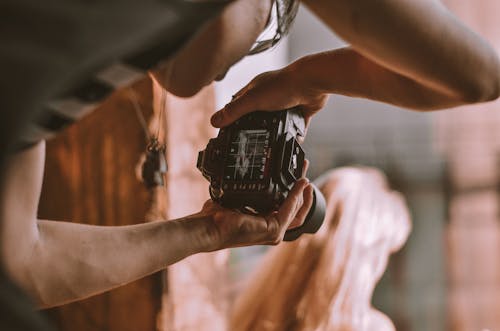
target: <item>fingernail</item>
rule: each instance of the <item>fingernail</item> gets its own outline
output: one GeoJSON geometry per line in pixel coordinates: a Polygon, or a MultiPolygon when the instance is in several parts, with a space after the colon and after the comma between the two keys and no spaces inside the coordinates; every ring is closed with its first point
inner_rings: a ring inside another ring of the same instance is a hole
{"type": "Polygon", "coordinates": [[[212,122],[212,124],[216,125],[220,124],[221,120],[222,120],[222,116],[220,111],[219,111],[213,115],[211,120],[212,122]]]}

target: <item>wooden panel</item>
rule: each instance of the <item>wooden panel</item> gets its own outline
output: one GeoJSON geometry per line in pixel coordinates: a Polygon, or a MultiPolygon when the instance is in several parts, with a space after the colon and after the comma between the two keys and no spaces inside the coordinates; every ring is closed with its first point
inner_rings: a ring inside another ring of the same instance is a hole
{"type": "MultiPolygon", "coordinates": [[[[42,218],[102,225],[127,225],[144,221],[151,201],[150,195],[136,176],[136,168],[146,145],[145,137],[131,102],[126,91],[122,91],[110,98],[99,108],[52,140],[48,142],[46,168],[39,213],[42,218]]],[[[60,330],[82,331],[95,330],[140,331],[157,330],[156,321],[161,303],[161,276],[157,274],[104,294],[82,301],[49,310],[48,314],[60,330]]],[[[147,79],[134,86],[147,119],[152,113],[152,94],[151,81],[147,79]]]]}

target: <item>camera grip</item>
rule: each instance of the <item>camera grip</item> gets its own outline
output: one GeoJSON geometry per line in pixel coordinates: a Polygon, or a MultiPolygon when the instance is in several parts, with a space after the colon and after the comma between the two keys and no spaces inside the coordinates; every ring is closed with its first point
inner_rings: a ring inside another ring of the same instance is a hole
{"type": "Polygon", "coordinates": [[[325,216],[326,202],[324,197],[320,190],[313,184],[312,185],[314,190],[313,193],[313,202],[311,207],[309,211],[303,224],[299,227],[286,231],[284,237],[283,241],[293,241],[297,239],[304,233],[308,233],[313,234],[317,232],[323,223],[325,216]]]}

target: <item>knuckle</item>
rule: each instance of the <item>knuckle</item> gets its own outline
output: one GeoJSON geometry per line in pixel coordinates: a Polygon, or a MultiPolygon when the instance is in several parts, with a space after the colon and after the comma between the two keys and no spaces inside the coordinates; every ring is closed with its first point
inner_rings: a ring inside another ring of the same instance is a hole
{"type": "Polygon", "coordinates": [[[217,211],[215,211],[213,215],[213,218],[215,222],[223,222],[225,221],[233,215],[230,215],[227,211],[219,210],[217,211]]]}
{"type": "Polygon", "coordinates": [[[277,220],[274,220],[269,223],[268,228],[268,238],[269,242],[273,244],[277,244],[281,241],[282,233],[281,228],[278,223],[277,220]]]}
{"type": "Polygon", "coordinates": [[[299,201],[299,194],[298,196],[297,191],[296,189],[294,193],[293,191],[290,198],[291,200],[291,204],[295,206],[299,201]]]}
{"type": "Polygon", "coordinates": [[[292,215],[292,218],[300,207],[302,203],[301,200],[303,200],[299,197],[296,197],[293,201],[293,205],[291,217],[292,215]]]}
{"type": "Polygon", "coordinates": [[[280,243],[282,239],[281,237],[281,233],[277,233],[279,234],[273,234],[270,239],[272,244],[276,245],[280,243]]]}
{"type": "Polygon", "coordinates": [[[277,245],[282,242],[283,236],[283,235],[280,230],[279,232],[273,233],[269,238],[269,244],[274,246],[277,245]]]}
{"type": "Polygon", "coordinates": [[[299,207],[303,205],[304,203],[304,198],[302,193],[298,198],[296,202],[297,203],[297,207],[299,207]]]}
{"type": "Polygon", "coordinates": [[[253,85],[257,83],[261,80],[265,79],[265,78],[268,74],[268,72],[265,72],[261,73],[254,77],[254,79],[249,83],[252,84],[253,84],[253,85]]]}
{"type": "Polygon", "coordinates": [[[212,204],[213,204],[212,200],[208,200],[203,204],[202,209],[209,209],[213,207],[212,204]]]}
{"type": "Polygon", "coordinates": [[[277,239],[275,240],[271,240],[269,243],[269,245],[273,246],[277,246],[280,242],[281,244],[281,239],[277,239]]]}
{"type": "Polygon", "coordinates": [[[218,211],[214,213],[213,217],[214,221],[219,222],[223,221],[225,216],[224,217],[224,213],[220,211],[218,211]]]}

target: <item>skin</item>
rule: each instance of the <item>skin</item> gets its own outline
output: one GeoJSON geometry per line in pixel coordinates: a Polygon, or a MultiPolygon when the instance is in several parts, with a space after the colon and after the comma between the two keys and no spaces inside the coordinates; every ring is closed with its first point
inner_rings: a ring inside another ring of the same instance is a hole
{"type": "MultiPolygon", "coordinates": [[[[281,70],[260,75],[239,93],[236,99],[211,120],[215,126],[224,126],[246,113],[256,110],[276,110],[300,105],[308,119],[323,107],[329,93],[336,93],[372,99],[419,110],[436,109],[497,98],[500,88],[498,58],[488,45],[465,27],[436,1],[392,0],[377,1],[345,0],[311,0],[306,3],[328,26],[350,43],[351,47],[306,57],[281,70]]],[[[238,214],[208,202],[199,213],[176,220],[120,227],[103,227],[38,220],[36,214],[43,172],[44,146],[40,145],[11,157],[8,161],[0,193],[0,211],[3,222],[2,241],[3,261],[8,272],[42,306],[47,307],[79,299],[111,289],[161,269],[194,253],[254,244],[278,244],[288,226],[301,224],[311,202],[312,190],[305,180],[300,180],[278,212],[260,217],[238,214]]],[[[264,26],[269,14],[269,1],[239,0],[230,5],[220,18],[209,24],[172,60],[155,73],[157,80],[171,92],[180,96],[191,96],[217,77],[222,77],[229,67],[245,55],[264,26]]]]}
{"type": "Polygon", "coordinates": [[[443,109],[473,103],[494,100],[500,95],[500,66],[497,54],[484,40],[467,28],[437,0],[393,0],[373,1],[351,0],[305,0],[306,5],[330,28],[349,43],[349,47],[307,56],[280,70],[264,73],[255,78],[237,94],[235,99],[212,117],[212,124],[217,127],[223,127],[249,112],[257,110],[277,110],[297,106],[302,109],[307,121],[324,106],[329,94],[339,94],[370,99],[420,111],[443,109]]]}
{"type": "Polygon", "coordinates": [[[191,97],[201,90],[204,86],[208,85],[214,81],[223,79],[229,68],[243,58],[248,52],[255,41],[266,25],[272,5],[272,0],[238,0],[228,6],[220,18],[209,24],[205,27],[192,39],[187,44],[176,56],[167,62],[159,69],[153,73],[156,80],[169,92],[181,97],[191,97]]]}
{"type": "MultiPolygon", "coordinates": [[[[130,282],[162,269],[190,255],[227,248],[259,244],[274,245],[280,243],[288,227],[300,226],[312,204],[312,188],[306,179],[298,181],[278,211],[257,217],[222,208],[211,201],[207,201],[200,212],[180,219],[116,227],[95,226],[38,219],[37,212],[41,189],[45,156],[45,145],[43,142],[34,147],[10,156],[2,173],[0,192],[0,216],[2,220],[1,243],[2,260],[6,270],[17,283],[28,292],[40,307],[55,306],[91,296],[130,282]]],[[[227,7],[220,17],[206,26],[178,55],[155,74],[162,84],[178,95],[191,95],[226,72],[228,68],[246,54],[265,25],[269,15],[270,1],[252,0],[238,0],[227,7]]]]}
{"type": "Polygon", "coordinates": [[[292,224],[301,224],[312,204],[312,188],[305,178],[298,181],[278,211],[260,217],[243,214],[223,208],[209,200],[198,213],[178,219],[126,226],[97,226],[37,219],[37,209],[43,178],[43,167],[45,159],[45,145],[42,141],[35,147],[12,156],[7,163],[4,180],[0,193],[1,216],[4,222],[2,243],[3,247],[5,267],[15,281],[23,287],[42,308],[58,305],[100,293],[143,277],[193,254],[227,248],[259,244],[274,245],[280,243],[287,228],[292,224]]]}

